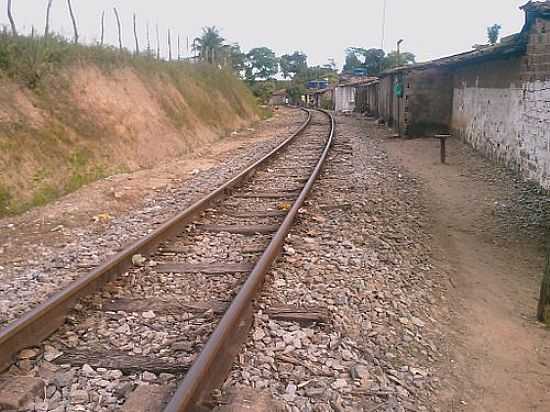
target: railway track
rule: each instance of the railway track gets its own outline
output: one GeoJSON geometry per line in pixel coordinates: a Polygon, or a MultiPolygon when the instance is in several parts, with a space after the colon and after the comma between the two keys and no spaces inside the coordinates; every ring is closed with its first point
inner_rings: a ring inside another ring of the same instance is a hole
{"type": "MultiPolygon", "coordinates": [[[[307,119],[300,129],[271,152],[232,179],[161,226],[156,230],[10,325],[0,332],[0,369],[5,369],[18,360],[38,362],[43,359],[71,368],[85,368],[94,382],[96,370],[115,370],[144,380],[159,379],[171,389],[165,411],[184,411],[209,404],[211,392],[222,384],[251,326],[253,301],[261,291],[266,274],[283,247],[284,242],[320,172],[333,140],[335,122],[330,112],[307,112],[307,119]],[[40,349],[27,356],[21,356],[21,350],[41,345],[40,349]]],[[[99,386],[105,385],[106,379],[96,379],[99,386]]],[[[102,410],[100,396],[97,410],[102,410]]]]}

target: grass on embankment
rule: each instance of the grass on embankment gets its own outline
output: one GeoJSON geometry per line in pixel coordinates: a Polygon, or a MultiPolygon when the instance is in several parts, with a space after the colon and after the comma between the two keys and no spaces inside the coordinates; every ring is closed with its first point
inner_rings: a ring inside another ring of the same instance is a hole
{"type": "Polygon", "coordinates": [[[47,39],[12,36],[0,31],[0,217],[21,212],[35,206],[43,205],[86,184],[115,173],[153,166],[164,159],[187,153],[259,117],[260,112],[255,99],[244,83],[231,73],[207,64],[159,61],[151,57],[133,55],[112,48],[76,45],[57,37],[47,39]]]}

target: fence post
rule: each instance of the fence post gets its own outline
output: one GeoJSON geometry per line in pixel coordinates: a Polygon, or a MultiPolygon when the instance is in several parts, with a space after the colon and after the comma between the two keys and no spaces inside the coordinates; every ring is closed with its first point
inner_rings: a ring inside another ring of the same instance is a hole
{"type": "Polygon", "coordinates": [[[122,42],[121,25],[119,14],[117,8],[115,8],[117,7],[113,8],[117,24],[118,30],[119,49],[122,53],[123,46],[122,42]]]}
{"type": "Polygon", "coordinates": [[[54,0],[48,0],[46,14],[46,22],[44,36],[46,39],[49,35],[50,14],[53,1],[54,0]]]}
{"type": "Polygon", "coordinates": [[[135,51],[136,55],[138,55],[140,54],[138,37],[137,30],[136,17],[136,13],[134,13],[133,16],[133,26],[134,30],[135,46],[135,51]]]}
{"type": "Polygon", "coordinates": [[[10,22],[12,32],[13,36],[17,36],[18,33],[17,32],[16,27],[12,13],[12,0],[8,0],[7,5],[7,10],[8,18],[10,22]]]}
{"type": "Polygon", "coordinates": [[[156,52],[157,60],[160,60],[160,36],[158,22],[156,25],[156,32],[157,44],[157,48],[156,52]]]}
{"type": "Polygon", "coordinates": [[[71,0],[67,0],[69,11],[70,16],[72,21],[74,33],[74,43],[77,44],[79,39],[79,37],[76,19],[74,14],[71,2],[71,0]]]}
{"type": "Polygon", "coordinates": [[[147,22],[146,27],[146,31],[147,49],[147,55],[150,56],[151,54],[151,50],[150,33],[150,26],[149,22],[147,22]]]}
{"type": "Polygon", "coordinates": [[[105,15],[105,11],[102,11],[101,20],[101,33],[100,42],[100,46],[103,46],[104,42],[105,27],[104,23],[105,15]]]}
{"type": "Polygon", "coordinates": [[[171,32],[169,28],[168,30],[168,60],[171,61],[172,59],[172,51],[171,36],[171,32]]]}

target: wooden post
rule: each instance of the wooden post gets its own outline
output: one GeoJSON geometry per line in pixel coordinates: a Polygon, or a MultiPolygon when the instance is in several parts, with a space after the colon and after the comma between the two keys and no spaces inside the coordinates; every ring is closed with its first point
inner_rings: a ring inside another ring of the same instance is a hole
{"type": "Polygon", "coordinates": [[[539,301],[537,311],[537,319],[541,322],[550,323],[550,249],[547,249],[545,265],[544,273],[541,285],[539,301]]]}
{"type": "Polygon", "coordinates": [[[181,54],[180,39],[180,35],[178,32],[177,43],[177,51],[178,56],[177,58],[179,62],[181,59],[181,54]]]}
{"type": "Polygon", "coordinates": [[[168,30],[168,60],[171,61],[172,59],[172,49],[171,36],[171,32],[169,28],[168,30]]]}
{"type": "Polygon", "coordinates": [[[74,43],[77,44],[79,39],[79,35],[77,25],[76,19],[74,14],[71,2],[71,0],[67,0],[67,1],[69,12],[73,26],[74,34],[74,43]]]}
{"type": "Polygon", "coordinates": [[[117,7],[113,8],[117,24],[118,31],[119,49],[122,53],[123,46],[122,41],[121,26],[120,17],[117,8],[115,8],[117,7]]]}
{"type": "Polygon", "coordinates": [[[160,39],[159,28],[158,24],[156,24],[156,28],[157,46],[156,55],[158,60],[160,60],[160,39]]]}
{"type": "Polygon", "coordinates": [[[44,36],[46,39],[49,35],[49,32],[50,14],[53,1],[54,0],[48,0],[46,14],[46,20],[44,36]]]}
{"type": "Polygon", "coordinates": [[[105,11],[102,11],[101,20],[101,31],[100,42],[100,46],[103,46],[104,44],[105,25],[104,23],[105,17],[105,11]]]}
{"type": "Polygon", "coordinates": [[[150,56],[151,56],[151,50],[150,33],[150,26],[149,22],[147,22],[146,27],[146,31],[147,49],[147,55],[150,56]]]}
{"type": "Polygon", "coordinates": [[[440,159],[442,164],[446,164],[446,139],[452,136],[449,135],[436,135],[434,136],[440,140],[440,159]]]}
{"type": "Polygon", "coordinates": [[[135,46],[135,54],[138,55],[139,55],[140,51],[139,48],[139,44],[137,31],[136,14],[135,12],[133,15],[133,26],[134,30],[135,46]]]}
{"type": "Polygon", "coordinates": [[[7,5],[7,10],[8,18],[10,22],[12,32],[13,36],[17,36],[18,33],[17,32],[16,27],[12,13],[12,0],[8,0],[7,5]]]}

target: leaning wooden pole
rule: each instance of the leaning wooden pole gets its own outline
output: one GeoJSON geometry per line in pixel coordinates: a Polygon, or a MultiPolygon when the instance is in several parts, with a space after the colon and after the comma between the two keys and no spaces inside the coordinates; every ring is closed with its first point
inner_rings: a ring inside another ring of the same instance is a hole
{"type": "Polygon", "coordinates": [[[151,56],[151,50],[150,31],[150,26],[149,22],[147,22],[146,27],[146,31],[147,49],[147,55],[150,56],[151,56]]]}
{"type": "Polygon", "coordinates": [[[12,13],[12,0],[8,0],[7,5],[7,13],[9,21],[10,21],[11,29],[13,36],[17,36],[17,31],[16,27],[12,13]]]}
{"type": "Polygon", "coordinates": [[[67,0],[68,7],[73,27],[74,33],[74,42],[75,44],[78,43],[79,37],[78,29],[76,20],[75,15],[73,11],[71,0],[67,0]]]}
{"type": "Polygon", "coordinates": [[[171,36],[171,32],[169,28],[168,30],[168,60],[171,61],[172,59],[172,47],[171,36]]]}
{"type": "Polygon", "coordinates": [[[52,7],[53,0],[48,0],[46,14],[46,21],[45,26],[44,37],[46,38],[49,36],[50,22],[51,7],[52,7]]]}
{"type": "Polygon", "coordinates": [[[537,312],[537,317],[540,322],[550,323],[550,248],[547,248],[544,273],[543,277],[540,291],[540,295],[537,312]]]}
{"type": "Polygon", "coordinates": [[[113,8],[117,24],[118,32],[119,49],[121,52],[123,48],[122,37],[121,23],[119,14],[117,8],[115,8],[117,7],[113,8]]]}
{"type": "Polygon", "coordinates": [[[137,31],[136,14],[135,12],[133,15],[133,27],[134,31],[135,47],[135,54],[138,55],[140,54],[139,43],[137,31]]]}
{"type": "Polygon", "coordinates": [[[104,44],[105,26],[105,11],[102,11],[101,20],[101,31],[100,42],[100,46],[103,46],[104,44]]]}
{"type": "Polygon", "coordinates": [[[160,38],[159,27],[157,23],[156,28],[156,37],[157,43],[156,56],[159,61],[160,59],[160,38]]]}

